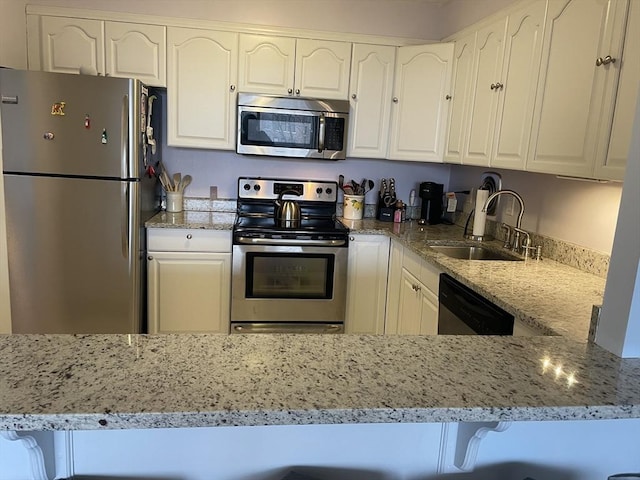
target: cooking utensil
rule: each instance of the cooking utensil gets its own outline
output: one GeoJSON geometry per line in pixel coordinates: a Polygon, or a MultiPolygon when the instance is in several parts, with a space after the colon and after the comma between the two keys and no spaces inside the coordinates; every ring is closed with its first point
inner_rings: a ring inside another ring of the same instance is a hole
{"type": "Polygon", "coordinates": [[[299,196],[299,193],[293,190],[282,190],[275,201],[276,209],[276,222],[277,226],[285,228],[296,228],[300,227],[301,213],[300,205],[294,200],[282,200],[283,195],[288,194],[299,196]]]}
{"type": "Polygon", "coordinates": [[[368,193],[370,191],[374,188],[374,184],[373,180],[368,180],[367,184],[367,188],[364,190],[364,194],[368,193]]]}
{"type": "Polygon", "coordinates": [[[173,187],[172,191],[178,191],[181,181],[181,173],[179,172],[173,174],[173,187]]]}
{"type": "Polygon", "coordinates": [[[192,178],[190,175],[185,175],[181,180],[179,186],[179,190],[180,192],[184,192],[184,191],[188,185],[190,185],[192,178]]]}

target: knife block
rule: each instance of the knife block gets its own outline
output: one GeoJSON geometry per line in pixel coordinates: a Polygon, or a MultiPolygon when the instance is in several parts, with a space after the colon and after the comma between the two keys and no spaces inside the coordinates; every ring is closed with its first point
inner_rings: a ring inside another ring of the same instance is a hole
{"type": "Polygon", "coordinates": [[[376,218],[380,221],[387,222],[393,222],[395,207],[385,207],[380,199],[379,200],[377,206],[376,218]]]}

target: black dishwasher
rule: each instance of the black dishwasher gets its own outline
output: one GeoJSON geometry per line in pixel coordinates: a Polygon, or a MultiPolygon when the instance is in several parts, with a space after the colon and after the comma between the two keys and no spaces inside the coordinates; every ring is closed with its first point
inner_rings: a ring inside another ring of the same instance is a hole
{"type": "Polygon", "coordinates": [[[439,298],[438,335],[513,335],[514,316],[475,292],[446,274],[440,274],[439,298]]]}

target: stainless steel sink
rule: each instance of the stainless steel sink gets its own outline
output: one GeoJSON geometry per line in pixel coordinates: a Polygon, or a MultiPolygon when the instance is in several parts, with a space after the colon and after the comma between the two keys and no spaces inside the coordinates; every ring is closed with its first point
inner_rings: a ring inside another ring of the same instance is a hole
{"type": "Polygon", "coordinates": [[[479,246],[455,246],[433,245],[429,247],[438,252],[457,259],[478,260],[491,260],[514,261],[522,261],[523,259],[507,252],[503,252],[479,246]]]}

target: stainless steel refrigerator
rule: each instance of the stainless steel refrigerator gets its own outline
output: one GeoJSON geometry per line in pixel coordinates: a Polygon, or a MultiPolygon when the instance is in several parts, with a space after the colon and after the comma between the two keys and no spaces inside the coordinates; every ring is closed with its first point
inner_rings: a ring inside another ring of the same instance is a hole
{"type": "Polygon", "coordinates": [[[13,333],[135,333],[143,331],[146,293],[144,222],[158,210],[160,197],[147,146],[148,89],[137,80],[116,78],[0,69],[0,118],[2,125],[2,153],[5,199],[12,329],[13,333]]]}

